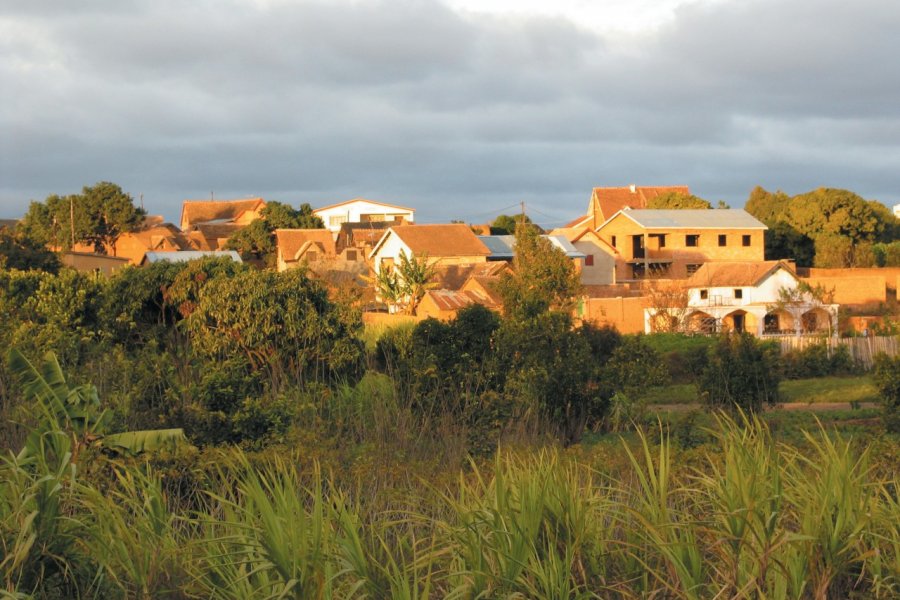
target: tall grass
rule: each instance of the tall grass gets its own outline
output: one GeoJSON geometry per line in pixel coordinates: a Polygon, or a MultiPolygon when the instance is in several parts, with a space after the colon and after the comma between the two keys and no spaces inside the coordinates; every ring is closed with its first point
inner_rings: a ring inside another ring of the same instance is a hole
{"type": "Polygon", "coordinates": [[[126,467],[114,459],[94,456],[106,478],[79,481],[65,459],[23,464],[11,457],[0,464],[0,573],[5,594],[44,597],[377,599],[475,598],[897,598],[900,592],[900,504],[896,471],[881,479],[869,465],[870,455],[822,428],[809,434],[802,448],[777,444],[761,420],[718,416],[710,434],[715,441],[686,464],[665,433],[641,432],[634,443],[623,443],[624,466],[600,473],[572,451],[500,451],[489,464],[472,463],[453,481],[408,481],[404,492],[370,488],[362,477],[351,484],[296,455],[252,455],[239,451],[216,454],[216,465],[205,468],[203,498],[186,506],[168,496],[162,475],[139,464],[126,467]]]}

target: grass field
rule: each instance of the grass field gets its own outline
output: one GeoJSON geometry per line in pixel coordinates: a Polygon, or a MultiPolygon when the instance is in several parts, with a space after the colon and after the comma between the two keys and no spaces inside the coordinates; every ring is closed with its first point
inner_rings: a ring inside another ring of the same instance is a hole
{"type": "MultiPolygon", "coordinates": [[[[780,388],[782,402],[798,403],[869,402],[878,402],[878,394],[869,376],[858,376],[854,377],[829,377],[781,381],[780,388]]],[[[650,404],[689,404],[697,402],[697,390],[695,384],[678,384],[649,389],[643,400],[650,404]]]]}

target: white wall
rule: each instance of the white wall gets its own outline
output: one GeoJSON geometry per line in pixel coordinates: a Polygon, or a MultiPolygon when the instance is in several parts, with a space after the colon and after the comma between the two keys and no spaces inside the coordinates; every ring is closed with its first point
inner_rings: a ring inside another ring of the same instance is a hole
{"type": "Polygon", "coordinates": [[[588,266],[585,258],[581,274],[582,283],[586,285],[610,285],[615,283],[615,258],[606,251],[593,239],[589,236],[587,236],[573,243],[575,248],[587,256],[593,255],[594,266],[588,266]]]}
{"type": "Polygon", "coordinates": [[[333,223],[331,218],[345,219],[341,222],[357,223],[362,221],[362,215],[384,215],[384,221],[397,221],[401,218],[410,223],[414,221],[414,211],[395,206],[380,204],[363,200],[359,200],[342,204],[334,207],[314,210],[314,213],[322,218],[326,228],[333,232],[339,232],[341,223],[337,222],[333,223]]]}
{"type": "Polygon", "coordinates": [[[412,252],[406,244],[392,231],[388,230],[387,237],[379,247],[376,253],[373,257],[373,269],[376,274],[380,272],[382,259],[387,258],[393,259],[396,265],[399,261],[400,252],[403,251],[407,257],[412,257],[412,252]]]}
{"type": "Polygon", "coordinates": [[[722,287],[692,288],[689,292],[689,306],[705,306],[720,304],[727,306],[744,306],[752,304],[774,304],[779,298],[779,290],[783,288],[792,289],[797,288],[798,280],[784,269],[779,269],[768,277],[756,287],[739,287],[743,292],[743,296],[740,300],[734,297],[735,287],[722,287]],[[700,299],[701,288],[708,291],[708,299],[700,299]]]}

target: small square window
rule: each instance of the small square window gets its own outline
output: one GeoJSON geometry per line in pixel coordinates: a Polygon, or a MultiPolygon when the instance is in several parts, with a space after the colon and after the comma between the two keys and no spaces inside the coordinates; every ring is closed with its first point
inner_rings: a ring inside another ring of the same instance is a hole
{"type": "Polygon", "coordinates": [[[751,244],[751,235],[742,235],[742,245],[745,247],[749,247],[751,244]]]}
{"type": "Polygon", "coordinates": [[[704,300],[708,299],[708,290],[704,289],[703,289],[701,290],[700,291],[700,298],[704,300]]]}
{"type": "Polygon", "coordinates": [[[346,251],[346,260],[349,261],[357,261],[357,251],[354,249],[349,249],[347,250],[346,251]]]}
{"type": "Polygon", "coordinates": [[[685,243],[687,247],[697,247],[699,244],[699,237],[698,233],[693,235],[686,235],[685,243]]]}
{"type": "Polygon", "coordinates": [[[738,289],[734,289],[734,298],[737,299],[742,299],[743,297],[743,290],[739,288],[738,289]]]}
{"type": "Polygon", "coordinates": [[[585,266],[593,266],[594,264],[594,255],[590,254],[585,256],[585,266]]]}
{"type": "Polygon", "coordinates": [[[718,246],[723,247],[727,245],[727,235],[725,234],[719,234],[718,237],[718,246]]]}

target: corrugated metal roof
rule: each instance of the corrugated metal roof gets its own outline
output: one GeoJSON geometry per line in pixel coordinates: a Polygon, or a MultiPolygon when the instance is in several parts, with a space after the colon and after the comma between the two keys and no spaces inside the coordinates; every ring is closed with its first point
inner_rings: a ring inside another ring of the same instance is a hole
{"type": "Polygon", "coordinates": [[[238,253],[233,251],[184,251],[162,252],[147,252],[145,256],[145,261],[151,263],[164,261],[173,262],[186,262],[192,260],[210,257],[217,258],[224,257],[231,258],[234,262],[241,263],[242,259],[238,253]]]}
{"type": "MultiPolygon", "coordinates": [[[[510,259],[514,258],[515,235],[493,235],[491,236],[477,236],[488,248],[491,252],[489,258],[494,259],[510,259]]],[[[546,239],[555,247],[561,250],[570,258],[585,258],[585,254],[576,249],[563,235],[541,235],[546,239]]]]}
{"type": "Polygon", "coordinates": [[[765,225],[743,209],[626,209],[621,212],[646,229],[768,229],[765,225]]]}

